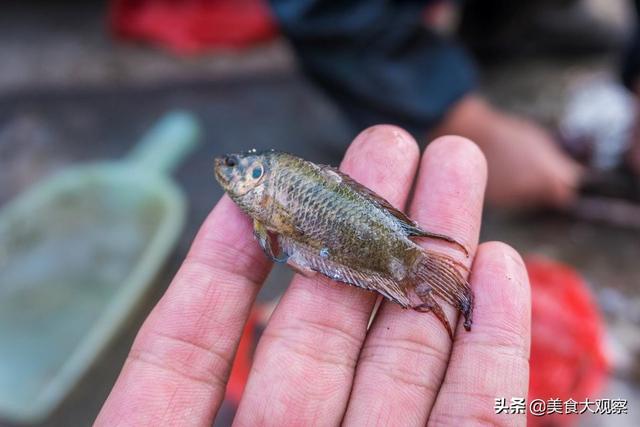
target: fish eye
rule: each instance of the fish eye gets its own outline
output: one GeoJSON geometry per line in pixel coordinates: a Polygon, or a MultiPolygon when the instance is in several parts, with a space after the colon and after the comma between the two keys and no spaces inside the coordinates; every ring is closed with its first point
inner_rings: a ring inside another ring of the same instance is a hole
{"type": "Polygon", "coordinates": [[[225,156],[224,160],[224,164],[229,167],[234,167],[237,165],[237,161],[235,157],[231,156],[225,156]]]}
{"type": "Polygon", "coordinates": [[[262,166],[256,166],[252,171],[252,178],[256,180],[260,178],[261,177],[263,173],[263,169],[262,166]]]}

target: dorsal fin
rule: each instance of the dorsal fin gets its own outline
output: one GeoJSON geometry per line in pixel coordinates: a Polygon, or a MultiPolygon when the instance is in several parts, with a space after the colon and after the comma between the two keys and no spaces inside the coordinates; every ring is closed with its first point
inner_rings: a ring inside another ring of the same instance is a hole
{"type": "Polygon", "coordinates": [[[343,172],[331,166],[323,165],[320,168],[328,170],[332,173],[338,174],[344,183],[355,191],[385,210],[401,222],[402,227],[406,230],[408,235],[413,235],[412,230],[416,230],[419,235],[420,230],[415,222],[412,220],[405,214],[393,206],[386,200],[370,189],[361,184],[343,172]]]}

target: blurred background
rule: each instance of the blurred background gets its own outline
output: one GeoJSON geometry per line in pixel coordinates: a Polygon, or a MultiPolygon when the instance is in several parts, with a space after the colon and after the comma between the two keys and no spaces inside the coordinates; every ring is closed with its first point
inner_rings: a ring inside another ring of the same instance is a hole
{"type": "MultiPolygon", "coordinates": [[[[200,224],[223,193],[212,176],[212,156],[252,148],[277,148],[322,163],[338,164],[349,141],[372,119],[382,117],[384,107],[370,116],[357,113],[341,98],[353,95],[313,67],[314,59],[299,54],[306,42],[290,25],[283,32],[269,4],[258,0],[194,2],[149,1],[84,1],[52,2],[28,0],[3,4],[0,13],[0,364],[0,427],[23,423],[46,426],[90,425],[116,379],[137,329],[173,277],[200,224]]],[[[458,38],[473,66],[475,92],[495,111],[524,118],[548,130],[550,139],[569,158],[579,160],[586,170],[578,190],[564,201],[528,203],[504,203],[498,194],[486,209],[481,240],[504,240],[525,255],[534,291],[531,397],[566,399],[605,398],[628,400],[629,415],[593,415],[533,418],[530,425],[640,425],[640,265],[640,184],[623,160],[632,140],[636,104],[635,95],[621,84],[620,67],[637,22],[633,2],[624,0],[535,1],[518,11],[497,0],[491,7],[443,1],[430,2],[419,18],[441,38],[458,38]]],[[[246,342],[254,342],[271,306],[287,285],[291,272],[276,266],[259,297],[259,306],[246,332],[246,342]]],[[[383,121],[409,126],[423,147],[430,135],[456,130],[453,101],[424,130],[391,114],[383,121]]],[[[244,379],[240,360],[218,425],[228,425],[244,379]]],[[[252,346],[248,344],[239,358],[248,363],[252,346]]]]}

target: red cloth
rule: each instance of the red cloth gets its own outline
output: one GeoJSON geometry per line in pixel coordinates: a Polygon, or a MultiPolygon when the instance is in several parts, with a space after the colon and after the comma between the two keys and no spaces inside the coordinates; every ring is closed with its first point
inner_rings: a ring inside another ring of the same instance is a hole
{"type": "MultiPolygon", "coordinates": [[[[573,269],[557,262],[530,257],[526,262],[532,290],[532,341],[530,365],[531,369],[528,402],[534,399],[542,399],[546,402],[551,399],[583,401],[588,397],[592,402],[597,398],[606,378],[609,364],[605,352],[603,319],[585,282],[573,269]]],[[[550,425],[565,426],[571,425],[577,421],[578,415],[548,415],[537,417],[528,414],[528,426],[546,426],[550,425]]]]}
{"type": "Polygon", "coordinates": [[[214,48],[235,48],[244,47],[270,39],[278,33],[264,0],[110,0],[110,27],[114,34],[121,38],[149,42],[159,45],[179,54],[193,54],[214,48]]]}

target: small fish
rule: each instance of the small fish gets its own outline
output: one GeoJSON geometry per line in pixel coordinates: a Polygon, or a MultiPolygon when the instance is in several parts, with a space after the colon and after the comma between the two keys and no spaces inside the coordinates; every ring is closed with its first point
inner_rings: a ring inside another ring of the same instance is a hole
{"type": "Polygon", "coordinates": [[[215,159],[215,175],[217,180],[235,203],[253,219],[255,237],[267,256],[275,262],[286,263],[302,274],[309,276],[318,272],[332,279],[379,293],[403,307],[423,312],[433,312],[443,324],[453,339],[453,331],[438,300],[444,301],[454,306],[464,315],[464,328],[470,330],[472,321],[473,297],[470,287],[460,271],[467,268],[449,256],[422,248],[410,238],[424,237],[438,239],[457,245],[468,255],[466,248],[450,237],[422,230],[417,224],[383,198],[333,167],[316,164],[283,152],[252,150],[244,153],[226,155],[215,159]]]}

